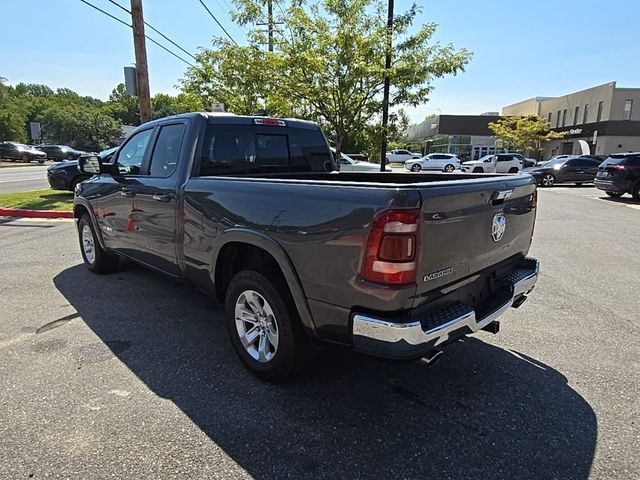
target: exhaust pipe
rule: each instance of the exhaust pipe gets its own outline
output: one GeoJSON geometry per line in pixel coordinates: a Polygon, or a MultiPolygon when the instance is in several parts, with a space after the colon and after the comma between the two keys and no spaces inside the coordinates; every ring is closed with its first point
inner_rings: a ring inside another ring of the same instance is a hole
{"type": "Polygon", "coordinates": [[[423,361],[428,365],[426,366],[431,367],[435,365],[441,358],[443,354],[443,351],[439,350],[433,350],[423,358],[423,361]]]}

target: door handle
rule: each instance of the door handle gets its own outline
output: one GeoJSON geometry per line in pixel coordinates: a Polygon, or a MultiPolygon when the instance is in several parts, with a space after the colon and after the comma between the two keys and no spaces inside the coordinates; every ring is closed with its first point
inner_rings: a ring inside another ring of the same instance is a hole
{"type": "Polygon", "coordinates": [[[154,194],[152,198],[154,199],[152,200],[163,202],[169,202],[172,198],[173,197],[169,194],[154,194]]]}
{"type": "Polygon", "coordinates": [[[126,197],[133,197],[135,196],[135,192],[131,190],[124,188],[120,190],[120,195],[126,197]]]}

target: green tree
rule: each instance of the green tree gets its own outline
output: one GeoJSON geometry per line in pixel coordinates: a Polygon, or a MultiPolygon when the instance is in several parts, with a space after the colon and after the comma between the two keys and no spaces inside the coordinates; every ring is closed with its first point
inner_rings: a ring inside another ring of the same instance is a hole
{"type": "Polygon", "coordinates": [[[93,108],[84,108],[72,105],[47,109],[39,116],[45,141],[67,144],[79,149],[97,151],[108,147],[115,138],[122,136],[122,126],[120,122],[105,114],[101,109],[93,108]]]}
{"type": "Polygon", "coordinates": [[[547,142],[554,139],[560,139],[566,137],[566,132],[555,132],[550,130],[548,122],[543,117],[536,115],[530,115],[519,117],[504,117],[495,122],[488,123],[489,128],[497,138],[501,140],[506,149],[524,152],[527,151],[539,151],[543,143],[547,142]]]}
{"type": "MultiPolygon", "coordinates": [[[[370,127],[379,122],[385,73],[384,59],[387,46],[385,4],[378,0],[324,0],[317,4],[308,4],[303,0],[297,0],[282,8],[282,19],[286,19],[286,27],[274,37],[275,52],[267,52],[260,48],[266,40],[265,33],[255,32],[249,36],[249,46],[237,46],[223,39],[214,39],[213,48],[204,50],[198,56],[197,66],[188,70],[181,83],[184,91],[202,96],[205,102],[222,101],[230,112],[247,114],[263,107],[274,115],[294,115],[319,121],[326,129],[326,133],[339,149],[361,142],[365,132],[376,132],[370,127]]],[[[396,15],[394,29],[393,63],[389,72],[392,86],[389,106],[409,105],[414,106],[427,101],[436,78],[461,72],[471,57],[466,49],[459,50],[431,41],[437,26],[433,23],[424,24],[413,33],[409,33],[421,8],[414,4],[405,12],[396,15]]],[[[234,18],[241,24],[252,22],[264,15],[264,3],[260,0],[236,0],[237,11],[234,18]]]]}
{"type": "Polygon", "coordinates": [[[103,112],[125,125],[140,125],[140,118],[138,97],[129,95],[126,92],[124,83],[120,83],[114,88],[109,97],[109,100],[103,108],[103,112]]]}

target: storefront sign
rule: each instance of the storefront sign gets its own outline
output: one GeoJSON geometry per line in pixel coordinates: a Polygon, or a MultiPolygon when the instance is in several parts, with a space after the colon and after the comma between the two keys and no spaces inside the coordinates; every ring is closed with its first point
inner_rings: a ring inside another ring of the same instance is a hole
{"type": "Polygon", "coordinates": [[[570,135],[581,135],[582,133],[582,129],[580,128],[576,128],[578,129],[570,129],[569,132],[570,135]]]}

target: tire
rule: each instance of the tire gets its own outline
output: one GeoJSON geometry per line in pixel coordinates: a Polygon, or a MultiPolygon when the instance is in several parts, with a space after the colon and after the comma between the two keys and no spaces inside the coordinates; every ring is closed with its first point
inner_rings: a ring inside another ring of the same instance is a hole
{"type": "Polygon", "coordinates": [[[474,168],[472,173],[484,173],[484,170],[480,167],[476,167],[474,168]]]}
{"type": "Polygon", "coordinates": [[[639,201],[640,201],[640,180],[638,180],[634,186],[631,193],[634,200],[639,201]]]}
{"type": "Polygon", "coordinates": [[[519,169],[517,167],[513,167],[509,169],[508,173],[518,173],[519,171],[519,169]]]}
{"type": "Polygon", "coordinates": [[[74,159],[73,155],[69,154],[68,154],[65,159],[66,160],[68,160],[69,161],[74,159]]]}
{"type": "Polygon", "coordinates": [[[26,155],[22,155],[21,160],[26,163],[30,163],[30,161],[29,156],[25,154],[26,155]]]}
{"type": "Polygon", "coordinates": [[[242,363],[256,376],[265,380],[274,382],[283,381],[302,370],[306,365],[311,356],[311,345],[304,331],[287,286],[274,275],[267,275],[251,270],[243,270],[234,276],[228,287],[225,300],[225,322],[231,342],[242,363]],[[253,331],[250,338],[246,337],[253,331]]]}
{"type": "Polygon", "coordinates": [[[417,164],[413,164],[415,165],[412,165],[411,170],[413,172],[419,172],[421,170],[421,166],[417,164]]]}
{"type": "Polygon", "coordinates": [[[541,186],[546,187],[550,187],[554,185],[555,183],[555,179],[554,175],[550,174],[545,174],[542,179],[540,183],[541,186]]]}
{"type": "Polygon", "coordinates": [[[81,252],[84,262],[88,269],[94,273],[101,274],[111,273],[117,268],[118,262],[118,257],[103,250],[99,243],[94,229],[89,216],[85,213],[78,222],[78,228],[80,247],[81,252]]]}
{"type": "Polygon", "coordinates": [[[579,187],[581,187],[583,184],[583,182],[576,182],[575,185],[579,187]]]}
{"type": "Polygon", "coordinates": [[[616,192],[605,191],[606,194],[610,197],[614,198],[618,198],[622,196],[623,194],[624,193],[616,192]]]}
{"type": "Polygon", "coordinates": [[[444,168],[444,172],[451,173],[455,171],[455,166],[450,164],[447,164],[444,168]]]}

